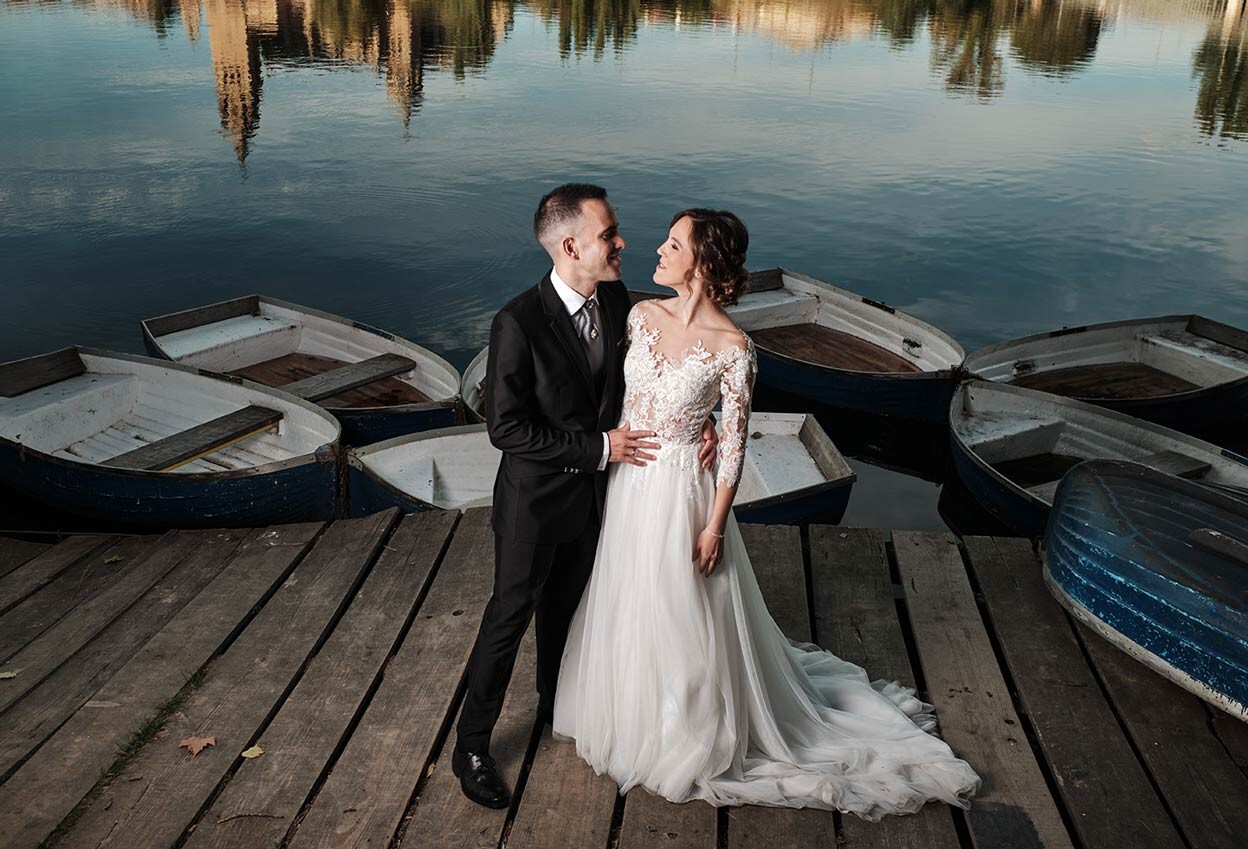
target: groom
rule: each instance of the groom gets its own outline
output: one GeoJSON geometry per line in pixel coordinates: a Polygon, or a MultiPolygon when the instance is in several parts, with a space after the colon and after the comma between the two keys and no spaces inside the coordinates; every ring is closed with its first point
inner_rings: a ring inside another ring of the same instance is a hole
{"type": "MultiPolygon", "coordinates": [[[[510,794],[488,752],[491,733],[498,718],[523,634],[536,614],[538,714],[542,722],[551,720],[560,664],[569,625],[592,569],[606,491],[608,461],[645,465],[656,445],[653,431],[614,427],[620,416],[624,390],[623,363],[630,298],[620,279],[620,255],[625,246],[614,210],[601,187],[576,183],[560,186],[542,198],[534,218],[535,236],[551,257],[554,268],[533,287],[518,295],[500,310],[492,323],[485,386],[486,413],[490,440],[502,453],[493,495],[492,525],[495,533],[495,579],[469,663],[452,767],[467,798],[490,808],[509,806],[510,794]]],[[[713,426],[702,447],[703,460],[714,451],[713,426]]]]}

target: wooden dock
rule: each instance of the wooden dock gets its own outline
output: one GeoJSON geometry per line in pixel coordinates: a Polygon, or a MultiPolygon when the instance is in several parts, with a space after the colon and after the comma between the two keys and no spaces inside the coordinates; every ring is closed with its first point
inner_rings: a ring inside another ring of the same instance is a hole
{"type": "Polygon", "coordinates": [[[811,639],[879,676],[914,684],[936,705],[943,737],[984,776],[983,790],[968,813],[941,805],[875,824],[823,811],[673,805],[636,788],[625,797],[535,723],[534,644],[525,642],[492,749],[515,793],[510,811],[492,811],[467,803],[447,765],[464,668],[492,579],[492,541],[486,509],[464,513],[381,514],[367,518],[249,530],[171,532],[159,537],[76,536],[52,545],[0,539],[0,846],[7,848],[116,846],[120,849],[236,847],[503,847],[510,849],[816,849],[820,847],[1132,849],[1241,847],[1248,829],[1248,726],[1210,709],[1072,622],[1045,591],[1032,545],[1025,540],[826,527],[744,527],[756,572],[777,622],[794,638],[811,639]],[[195,756],[181,742],[214,739],[195,756]]]}

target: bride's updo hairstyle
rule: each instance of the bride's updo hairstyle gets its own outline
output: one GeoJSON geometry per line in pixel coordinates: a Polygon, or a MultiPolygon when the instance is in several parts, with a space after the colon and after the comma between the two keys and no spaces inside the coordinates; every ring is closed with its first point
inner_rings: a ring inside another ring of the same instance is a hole
{"type": "Polygon", "coordinates": [[[678,213],[672,218],[671,227],[683,218],[690,218],[694,270],[701,272],[705,288],[705,295],[713,302],[722,307],[734,305],[747,286],[749,275],[745,267],[749,239],[746,227],[736,215],[727,211],[702,208],[691,208],[678,213]]]}

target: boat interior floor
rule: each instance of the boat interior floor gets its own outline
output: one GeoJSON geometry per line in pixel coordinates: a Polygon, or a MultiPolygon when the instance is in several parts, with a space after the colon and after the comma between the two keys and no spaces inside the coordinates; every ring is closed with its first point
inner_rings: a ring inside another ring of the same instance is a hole
{"type": "Polygon", "coordinates": [[[1042,453],[1020,458],[1003,461],[993,464],[993,468],[1009,480],[1024,488],[1030,488],[1043,484],[1059,480],[1071,467],[1087,459],[1086,457],[1051,453],[1042,453]]]}
{"type": "Polygon", "coordinates": [[[1148,365],[1134,362],[1092,364],[1042,371],[1017,377],[1009,382],[1013,385],[1069,397],[1107,399],[1119,399],[1161,396],[1198,389],[1198,385],[1148,365]]]}
{"type": "MultiPolygon", "coordinates": [[[[292,353],[234,371],[230,374],[275,387],[279,387],[339,368],[348,364],[336,359],[300,353],[292,353]]],[[[320,405],[329,408],[365,408],[427,403],[432,400],[426,394],[397,378],[390,377],[350,390],[320,401],[320,405]]]]}
{"type": "Polygon", "coordinates": [[[844,370],[875,373],[917,373],[922,369],[911,361],[878,345],[850,334],[811,323],[802,323],[750,331],[750,335],[756,345],[776,353],[804,361],[844,370]]]}

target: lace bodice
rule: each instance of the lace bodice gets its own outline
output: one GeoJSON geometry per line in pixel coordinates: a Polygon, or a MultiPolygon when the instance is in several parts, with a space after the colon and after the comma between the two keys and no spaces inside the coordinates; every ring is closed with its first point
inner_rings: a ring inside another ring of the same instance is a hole
{"type": "Polygon", "coordinates": [[[753,342],[743,333],[745,347],[733,345],[713,353],[704,348],[701,340],[674,359],[655,351],[661,332],[648,326],[643,309],[635,305],[628,316],[628,351],[624,360],[625,394],[622,417],[632,428],[654,430],[663,449],[698,445],[703,424],[717,403],[723,402],[717,484],[735,485],[739,480],[745,452],[745,443],[756,365],[753,342]]]}

